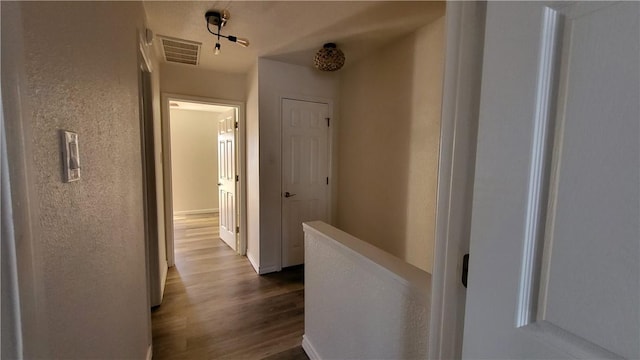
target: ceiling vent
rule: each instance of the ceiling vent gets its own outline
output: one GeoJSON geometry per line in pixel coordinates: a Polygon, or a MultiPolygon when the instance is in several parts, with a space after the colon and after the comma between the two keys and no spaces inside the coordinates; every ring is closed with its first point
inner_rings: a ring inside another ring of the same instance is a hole
{"type": "Polygon", "coordinates": [[[167,62],[172,62],[193,65],[198,65],[201,47],[201,43],[192,41],[162,36],[158,36],[161,40],[164,57],[167,62]]]}

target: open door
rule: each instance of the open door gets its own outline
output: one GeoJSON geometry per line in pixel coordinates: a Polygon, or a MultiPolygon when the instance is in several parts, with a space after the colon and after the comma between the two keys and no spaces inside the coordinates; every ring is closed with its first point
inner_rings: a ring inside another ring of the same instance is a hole
{"type": "Polygon", "coordinates": [[[489,3],[487,9],[483,75],[471,233],[470,263],[463,346],[463,358],[623,358],[640,359],[640,2],[600,3],[489,3]]]}
{"type": "Polygon", "coordinates": [[[236,194],[237,190],[236,155],[236,133],[237,126],[236,109],[230,109],[220,115],[218,122],[218,175],[219,179],[218,183],[219,201],[219,228],[220,238],[234,250],[237,250],[237,198],[236,194]]]}

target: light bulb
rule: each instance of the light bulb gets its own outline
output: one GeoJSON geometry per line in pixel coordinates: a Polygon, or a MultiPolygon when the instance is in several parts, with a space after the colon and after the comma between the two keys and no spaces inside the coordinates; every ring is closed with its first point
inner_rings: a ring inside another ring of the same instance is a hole
{"type": "Polygon", "coordinates": [[[219,43],[216,43],[215,46],[214,51],[214,55],[219,55],[220,53],[220,47],[221,47],[219,43]]]}
{"type": "Polygon", "coordinates": [[[236,38],[236,43],[244,47],[248,47],[250,44],[248,40],[244,38],[236,38]]]}
{"type": "Polygon", "coordinates": [[[244,47],[248,47],[249,46],[249,42],[247,39],[243,38],[239,38],[235,36],[231,35],[227,36],[227,38],[229,41],[234,42],[244,47]]]}

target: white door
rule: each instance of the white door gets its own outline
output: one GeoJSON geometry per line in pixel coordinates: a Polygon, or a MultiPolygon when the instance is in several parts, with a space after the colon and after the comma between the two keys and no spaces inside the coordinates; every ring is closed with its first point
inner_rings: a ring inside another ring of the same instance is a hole
{"type": "Polygon", "coordinates": [[[237,206],[236,193],[236,149],[235,145],[236,125],[236,109],[231,109],[221,114],[218,121],[218,171],[219,219],[219,228],[220,238],[233,249],[236,250],[236,229],[237,223],[236,210],[237,206]]]}
{"type": "Polygon", "coordinates": [[[489,2],[487,12],[483,74],[473,206],[468,287],[463,345],[463,358],[640,358],[640,2],[554,4],[489,2]]]}
{"type": "Polygon", "coordinates": [[[304,249],[302,223],[306,221],[319,220],[328,221],[329,156],[328,143],[329,128],[328,113],[329,109],[327,104],[286,99],[283,99],[282,106],[282,267],[292,266],[304,263],[304,249]]]}

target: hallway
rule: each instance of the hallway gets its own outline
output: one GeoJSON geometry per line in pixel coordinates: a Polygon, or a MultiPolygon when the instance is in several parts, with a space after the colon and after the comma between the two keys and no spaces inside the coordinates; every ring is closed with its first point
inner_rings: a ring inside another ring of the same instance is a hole
{"type": "Polygon", "coordinates": [[[169,269],[162,305],[152,310],[153,359],[216,359],[220,358],[237,359],[308,359],[300,346],[304,329],[304,271],[302,267],[296,267],[277,273],[259,276],[255,273],[246,257],[239,256],[219,239],[217,215],[192,215],[175,219],[175,244],[176,266],[169,269]]]}

